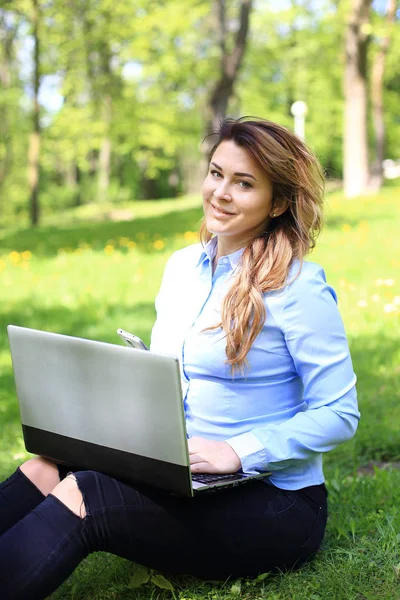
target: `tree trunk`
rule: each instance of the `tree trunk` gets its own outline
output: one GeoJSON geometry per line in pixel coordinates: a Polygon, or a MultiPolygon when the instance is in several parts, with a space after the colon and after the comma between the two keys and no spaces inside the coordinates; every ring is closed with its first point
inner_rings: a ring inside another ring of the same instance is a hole
{"type": "MultiPolygon", "coordinates": [[[[3,197],[1,191],[10,168],[12,160],[12,141],[13,141],[11,128],[9,120],[9,106],[7,102],[3,102],[0,107],[0,139],[3,145],[3,155],[0,159],[0,201],[3,197]]],[[[0,22],[2,33],[3,46],[0,57],[0,83],[3,94],[11,85],[11,73],[12,51],[16,34],[15,28],[8,27],[4,15],[0,22]]],[[[3,206],[0,202],[0,218],[2,213],[3,206]]]]}
{"type": "Polygon", "coordinates": [[[373,191],[378,191],[383,183],[383,168],[382,164],[384,159],[385,143],[385,131],[384,116],[383,93],[385,62],[386,56],[389,49],[391,39],[392,27],[395,19],[397,7],[397,0],[388,0],[386,11],[386,31],[384,37],[380,39],[379,48],[372,67],[372,82],[371,93],[373,122],[375,134],[375,160],[371,169],[371,179],[370,186],[373,191]]]}
{"type": "Polygon", "coordinates": [[[36,226],[39,222],[40,211],[39,206],[39,178],[40,138],[40,110],[38,98],[40,83],[40,51],[39,34],[40,12],[38,0],[32,0],[32,6],[33,8],[32,15],[34,49],[34,63],[33,84],[34,94],[33,117],[33,130],[30,136],[28,156],[28,182],[30,193],[30,211],[31,225],[36,226]]]}
{"type": "Polygon", "coordinates": [[[344,133],[344,184],[345,196],[349,198],[358,196],[367,191],[369,180],[367,121],[367,53],[370,37],[370,14],[371,0],[352,0],[352,7],[350,17],[347,24],[345,39],[345,63],[344,86],[345,105],[344,118],[345,122],[344,133]]]}
{"type": "MultiPolygon", "coordinates": [[[[206,131],[206,135],[212,133],[226,116],[228,103],[233,93],[234,87],[240,68],[245,51],[249,28],[250,15],[252,8],[252,0],[241,0],[240,7],[239,25],[236,33],[234,47],[230,53],[227,48],[226,0],[217,0],[217,4],[218,16],[217,20],[219,44],[221,52],[220,75],[210,96],[207,106],[206,131]]],[[[203,145],[204,154],[207,156],[213,144],[211,139],[207,138],[203,145]]]]}

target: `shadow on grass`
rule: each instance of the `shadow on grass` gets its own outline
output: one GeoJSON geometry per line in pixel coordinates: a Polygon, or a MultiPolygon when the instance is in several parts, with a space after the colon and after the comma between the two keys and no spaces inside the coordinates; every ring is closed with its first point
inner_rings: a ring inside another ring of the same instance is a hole
{"type": "Polygon", "coordinates": [[[129,221],[93,223],[89,224],[85,223],[63,228],[59,227],[46,226],[35,229],[26,229],[6,235],[0,239],[0,248],[5,252],[13,250],[20,252],[25,250],[29,250],[39,256],[54,256],[60,248],[76,249],[82,244],[87,244],[96,249],[102,249],[111,240],[116,240],[120,237],[125,237],[136,242],[140,249],[149,252],[153,250],[148,242],[160,236],[167,245],[176,235],[180,235],[187,231],[197,231],[202,214],[201,208],[172,212],[158,216],[139,218],[129,221]]]}

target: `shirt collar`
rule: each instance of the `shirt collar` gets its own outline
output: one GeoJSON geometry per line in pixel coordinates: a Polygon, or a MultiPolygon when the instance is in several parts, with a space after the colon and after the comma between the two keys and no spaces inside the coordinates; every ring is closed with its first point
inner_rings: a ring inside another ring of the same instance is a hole
{"type": "MultiPolygon", "coordinates": [[[[217,252],[218,239],[215,235],[206,245],[200,255],[197,265],[202,264],[207,257],[211,264],[217,252]]],[[[236,269],[239,263],[244,250],[244,248],[240,248],[240,249],[229,255],[227,257],[230,263],[232,270],[236,269]]]]}

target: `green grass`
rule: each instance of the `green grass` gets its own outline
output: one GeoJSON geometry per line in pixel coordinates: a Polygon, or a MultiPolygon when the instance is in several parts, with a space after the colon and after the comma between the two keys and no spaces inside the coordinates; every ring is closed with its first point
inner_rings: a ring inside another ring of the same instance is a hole
{"type": "MultiPolygon", "coordinates": [[[[338,192],[327,197],[326,226],[311,259],[324,265],[330,283],[335,287],[348,334],[356,373],[362,419],[355,438],[327,455],[325,465],[329,494],[330,516],[324,545],[316,560],[294,573],[267,576],[261,581],[228,582],[224,584],[206,583],[188,578],[170,578],[175,592],[161,590],[149,583],[136,590],[127,587],[134,570],[130,562],[102,553],[89,557],[53,596],[53,600],[115,600],[174,597],[184,600],[235,598],[275,600],[392,600],[400,598],[400,472],[395,468],[382,468],[382,462],[400,462],[400,235],[399,186],[392,185],[378,195],[347,202],[338,192]],[[361,472],[359,468],[372,462],[378,465],[361,472]]],[[[8,229],[0,233],[0,410],[1,423],[0,478],[4,477],[27,457],[22,440],[5,327],[11,323],[118,343],[115,330],[120,327],[133,331],[148,341],[154,317],[153,304],[165,262],[172,251],[194,241],[201,213],[197,198],[187,198],[179,201],[144,202],[127,205],[123,214],[113,214],[109,208],[84,207],[49,219],[37,230],[8,229]],[[132,220],[118,222],[112,219],[133,216],[132,220]]]]}

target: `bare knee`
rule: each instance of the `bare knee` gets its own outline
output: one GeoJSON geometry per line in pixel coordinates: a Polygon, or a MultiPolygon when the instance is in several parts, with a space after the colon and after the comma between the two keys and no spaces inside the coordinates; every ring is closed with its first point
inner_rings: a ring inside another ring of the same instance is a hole
{"type": "Polygon", "coordinates": [[[56,497],[80,518],[84,518],[86,515],[86,510],[82,494],[78,487],[76,477],[71,473],[56,486],[52,492],[52,495],[56,497]]]}
{"type": "Polygon", "coordinates": [[[27,461],[21,465],[20,469],[36,486],[46,497],[60,482],[59,474],[56,465],[41,457],[36,457],[27,461]]]}

